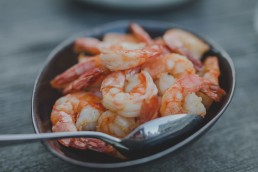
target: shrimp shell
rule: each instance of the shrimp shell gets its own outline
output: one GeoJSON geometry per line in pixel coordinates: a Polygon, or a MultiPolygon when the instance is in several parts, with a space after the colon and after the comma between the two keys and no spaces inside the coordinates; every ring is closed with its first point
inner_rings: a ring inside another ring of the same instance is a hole
{"type": "Polygon", "coordinates": [[[124,117],[119,115],[114,112],[110,111],[106,111],[104,112],[103,112],[98,121],[97,130],[97,131],[106,133],[107,134],[120,138],[122,138],[126,136],[128,134],[135,128],[137,127],[137,123],[136,123],[134,118],[130,118],[124,117]]]}
{"type": "Polygon", "coordinates": [[[101,43],[98,39],[94,38],[79,38],[75,40],[74,45],[74,50],[76,53],[80,53],[84,52],[89,53],[93,55],[99,54],[100,52],[98,48],[99,44],[101,43]]]}
{"type": "Polygon", "coordinates": [[[106,47],[101,48],[101,53],[100,57],[101,59],[101,63],[107,68],[112,71],[124,70],[132,68],[139,66],[144,63],[147,59],[157,55],[161,54],[162,51],[160,46],[158,45],[154,45],[146,46],[142,43],[138,44],[132,43],[122,43],[119,45],[113,45],[106,47]]]}
{"type": "Polygon", "coordinates": [[[116,44],[125,42],[134,43],[139,43],[139,41],[136,37],[131,34],[126,34],[112,33],[108,33],[106,34],[105,34],[103,38],[103,42],[107,42],[112,44],[116,44]]]}
{"type": "Polygon", "coordinates": [[[200,59],[203,54],[210,49],[209,45],[189,32],[183,30],[177,29],[169,29],[171,30],[167,30],[163,36],[163,38],[168,47],[170,48],[172,52],[178,53],[186,56],[191,60],[197,70],[201,70],[202,65],[200,59]]]}
{"type": "MultiPolygon", "coordinates": [[[[214,84],[208,80],[204,78],[202,78],[197,75],[189,75],[180,79],[172,86],[167,90],[166,91],[162,98],[160,112],[162,116],[166,115],[182,113],[189,113],[192,111],[187,111],[187,108],[184,108],[184,103],[188,102],[188,106],[195,103],[196,107],[199,107],[197,111],[196,110],[194,111],[199,113],[199,115],[204,116],[206,113],[205,109],[201,102],[201,99],[196,96],[195,93],[199,91],[205,94],[211,98],[216,101],[220,101],[223,95],[225,95],[225,91],[219,87],[220,86],[214,84]],[[189,101],[186,100],[189,99],[189,101]]],[[[193,109],[192,107],[189,108],[193,109]]]]}
{"type": "Polygon", "coordinates": [[[150,36],[142,27],[135,23],[131,23],[130,26],[129,25],[131,31],[136,38],[137,36],[138,40],[140,40],[142,42],[149,44],[153,42],[151,37],[150,36]]]}
{"type": "Polygon", "coordinates": [[[80,76],[86,72],[88,72],[100,66],[101,66],[101,62],[99,56],[95,56],[95,57],[85,59],[84,61],[73,66],[68,69],[62,73],[56,76],[51,82],[51,86],[54,88],[58,89],[62,89],[69,83],[75,80],[80,77],[80,76]]]}
{"type": "MultiPolygon", "coordinates": [[[[77,92],[79,93],[75,93],[67,95],[58,99],[53,107],[51,114],[52,132],[74,132],[80,130],[95,130],[99,117],[104,110],[104,108],[101,104],[99,98],[89,93],[81,92],[77,92]]],[[[100,140],[91,138],[70,138],[66,139],[60,139],[58,140],[62,145],[75,148],[84,150],[89,149],[100,152],[102,152],[118,157],[122,157],[120,153],[116,151],[113,147],[100,140]]]]}
{"type": "Polygon", "coordinates": [[[151,77],[148,72],[142,71],[139,73],[128,78],[126,78],[125,72],[118,71],[107,76],[102,83],[101,89],[103,96],[102,104],[108,109],[122,116],[127,117],[136,117],[140,115],[141,107],[144,100],[149,100],[153,96],[157,95],[157,89],[151,77]]]}

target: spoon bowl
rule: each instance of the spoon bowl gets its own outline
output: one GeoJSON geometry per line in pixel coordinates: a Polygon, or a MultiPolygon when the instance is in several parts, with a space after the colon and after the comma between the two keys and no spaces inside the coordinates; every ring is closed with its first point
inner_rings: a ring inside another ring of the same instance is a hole
{"type": "MultiPolygon", "coordinates": [[[[203,120],[195,125],[192,130],[188,131],[183,134],[167,140],[157,146],[155,146],[150,149],[145,149],[145,146],[139,151],[132,152],[131,158],[126,160],[121,160],[99,153],[87,150],[85,151],[64,147],[55,140],[51,140],[43,141],[43,143],[49,151],[58,157],[68,162],[86,167],[99,168],[114,168],[130,166],[145,163],[167,155],[195,140],[208,130],[219,118],[223,113],[230,102],[232,98],[235,86],[235,73],[234,66],[230,57],[221,47],[209,40],[192,33],[209,44],[212,49],[204,55],[203,59],[210,55],[214,55],[218,56],[221,71],[221,75],[219,79],[220,85],[227,93],[221,102],[213,104],[207,112],[207,114],[203,120]]],[[[79,37],[95,37],[101,39],[104,34],[110,32],[127,33],[130,21],[120,21],[101,26],[86,32],[83,32],[73,36],[59,45],[49,56],[43,69],[35,83],[32,99],[32,115],[33,123],[36,133],[47,133],[51,132],[50,114],[54,103],[61,95],[60,93],[52,88],[49,83],[55,76],[73,65],[77,63],[77,55],[73,51],[73,41],[79,37]]],[[[167,29],[174,28],[186,29],[173,24],[151,21],[135,21],[138,23],[153,37],[161,36],[167,29]]]]}

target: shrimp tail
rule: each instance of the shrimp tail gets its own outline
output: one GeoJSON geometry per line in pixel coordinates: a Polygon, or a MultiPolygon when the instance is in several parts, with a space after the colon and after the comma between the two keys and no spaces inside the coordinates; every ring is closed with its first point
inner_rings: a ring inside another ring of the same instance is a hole
{"type": "Polygon", "coordinates": [[[202,62],[201,63],[200,59],[194,58],[189,52],[185,52],[183,48],[183,50],[177,48],[173,48],[169,47],[172,52],[180,54],[187,57],[188,59],[189,60],[193,63],[194,67],[197,71],[201,71],[203,67],[202,62]]]}
{"type": "Polygon", "coordinates": [[[109,145],[102,141],[98,139],[92,138],[77,138],[79,139],[74,139],[73,142],[71,142],[69,146],[83,150],[91,149],[92,150],[99,152],[104,152],[109,153],[107,152],[112,152],[113,150],[112,146],[109,145]]]}
{"type": "Polygon", "coordinates": [[[79,139],[74,139],[70,142],[69,146],[71,146],[71,147],[83,150],[92,150],[97,152],[106,153],[108,155],[110,155],[116,157],[120,159],[128,159],[124,156],[114,148],[112,146],[101,140],[93,138],[77,138],[79,139]]]}
{"type": "Polygon", "coordinates": [[[100,43],[101,42],[97,39],[93,38],[77,38],[79,39],[75,40],[74,46],[74,50],[75,52],[80,53],[84,52],[89,53],[95,55],[95,54],[99,54],[100,52],[98,48],[98,46],[100,43]]]}
{"type": "Polygon", "coordinates": [[[98,56],[95,57],[89,58],[88,58],[84,60],[84,61],[73,66],[64,72],[55,77],[51,82],[51,85],[53,88],[60,89],[64,88],[66,84],[71,83],[69,82],[73,81],[78,78],[78,77],[86,72],[91,70],[97,67],[98,66],[100,66],[100,60],[98,56]]]}
{"type": "Polygon", "coordinates": [[[142,105],[140,114],[139,119],[139,123],[141,124],[156,118],[158,117],[158,114],[160,106],[160,102],[158,96],[153,96],[153,97],[147,100],[144,100],[144,101],[142,105]]]}
{"type": "Polygon", "coordinates": [[[202,88],[201,91],[202,92],[207,95],[211,98],[216,102],[219,102],[221,99],[226,93],[224,90],[217,85],[215,84],[211,84],[207,87],[209,88],[202,88]]]}
{"type": "Polygon", "coordinates": [[[73,92],[82,90],[86,88],[100,76],[106,70],[102,67],[98,67],[100,68],[96,68],[90,71],[86,72],[77,79],[66,86],[63,91],[63,94],[67,94],[73,92]]]}
{"type": "Polygon", "coordinates": [[[185,31],[177,29],[173,29],[166,31],[166,32],[163,36],[164,41],[172,52],[178,53],[187,57],[193,63],[196,70],[199,71],[202,69],[202,64],[200,60],[204,53],[210,49],[209,45],[199,38],[193,35],[192,33],[185,31]]]}
{"type": "Polygon", "coordinates": [[[150,58],[155,57],[161,54],[162,54],[163,51],[163,47],[161,45],[157,45],[153,44],[155,45],[150,45],[145,48],[144,49],[143,53],[144,53],[143,57],[147,58],[145,57],[150,58]]]}
{"type": "MultiPolygon", "coordinates": [[[[197,71],[201,71],[203,68],[202,62],[200,60],[193,57],[189,54],[185,54],[188,59],[193,63],[194,67],[197,71]]],[[[184,55],[184,53],[179,53],[182,54],[184,55]]]]}
{"type": "Polygon", "coordinates": [[[131,23],[130,25],[130,29],[133,34],[139,41],[144,42],[148,44],[152,43],[153,42],[151,37],[150,36],[142,27],[135,23],[131,23]]]}
{"type": "Polygon", "coordinates": [[[200,90],[200,91],[208,96],[216,102],[219,102],[221,99],[226,93],[225,91],[216,84],[213,83],[207,79],[200,77],[197,75],[190,75],[188,76],[178,80],[177,82],[184,88],[184,95],[186,95],[192,92],[196,92],[200,90]]]}

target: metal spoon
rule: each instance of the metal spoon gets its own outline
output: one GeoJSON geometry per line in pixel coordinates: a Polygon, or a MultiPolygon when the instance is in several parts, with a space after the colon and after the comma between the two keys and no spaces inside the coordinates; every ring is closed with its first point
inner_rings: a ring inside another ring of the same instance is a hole
{"type": "Polygon", "coordinates": [[[186,114],[179,114],[177,115],[171,115],[159,118],[148,122],[141,125],[134,130],[127,136],[125,138],[121,139],[108,135],[104,133],[92,131],[68,132],[45,133],[35,134],[20,134],[0,135],[0,146],[8,146],[14,144],[24,143],[34,141],[67,138],[85,137],[96,138],[102,140],[112,145],[123,154],[126,156],[134,152],[143,148],[146,149],[156,146],[179,136],[187,133],[195,128],[201,122],[203,118],[198,115],[186,114]]]}

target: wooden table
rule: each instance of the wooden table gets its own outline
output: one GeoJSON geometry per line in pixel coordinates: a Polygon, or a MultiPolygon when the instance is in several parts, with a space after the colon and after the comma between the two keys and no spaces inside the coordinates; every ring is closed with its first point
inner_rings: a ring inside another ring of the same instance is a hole
{"type": "MultiPolygon", "coordinates": [[[[223,116],[210,131],[197,141],[184,149],[158,160],[140,166],[124,169],[124,171],[215,171],[258,171],[258,78],[258,37],[253,28],[253,21],[255,0],[198,0],[178,9],[173,9],[157,12],[132,13],[101,10],[67,0],[46,0],[42,1],[26,0],[21,1],[17,0],[1,0],[0,5],[0,134],[15,133],[33,133],[30,111],[32,88],[37,75],[42,67],[47,56],[54,47],[72,34],[107,22],[124,19],[147,19],[167,21],[177,23],[203,35],[207,35],[223,46],[232,57],[236,66],[237,78],[237,85],[233,101],[223,116]]],[[[53,156],[39,143],[0,148],[0,171],[91,171],[91,170],[69,164],[53,156]]]]}

